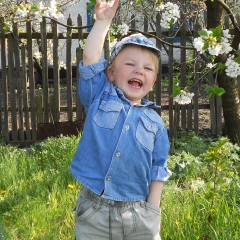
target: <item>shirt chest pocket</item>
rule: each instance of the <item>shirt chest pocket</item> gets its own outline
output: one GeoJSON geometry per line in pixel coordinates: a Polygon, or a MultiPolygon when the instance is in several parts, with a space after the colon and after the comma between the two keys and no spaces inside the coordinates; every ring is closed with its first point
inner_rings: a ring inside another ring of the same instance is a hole
{"type": "Polygon", "coordinates": [[[142,117],[140,117],[136,132],[136,138],[139,143],[144,147],[148,149],[148,150],[152,152],[154,148],[154,143],[155,139],[158,129],[157,125],[142,117]]]}
{"type": "Polygon", "coordinates": [[[99,108],[93,119],[96,124],[100,127],[108,129],[113,129],[115,126],[119,116],[120,112],[122,108],[123,107],[121,103],[114,101],[102,101],[100,105],[99,104],[99,108]]]}

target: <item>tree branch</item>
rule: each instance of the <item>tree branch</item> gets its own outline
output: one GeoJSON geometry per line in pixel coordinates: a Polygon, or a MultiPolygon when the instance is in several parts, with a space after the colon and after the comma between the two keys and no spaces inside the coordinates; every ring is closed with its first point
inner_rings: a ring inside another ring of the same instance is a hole
{"type": "Polygon", "coordinates": [[[223,7],[224,10],[226,11],[230,18],[235,30],[237,30],[240,34],[240,29],[236,18],[235,17],[233,13],[228,6],[228,5],[223,2],[224,1],[218,0],[213,0],[223,7]]]}
{"type": "Polygon", "coordinates": [[[183,49],[194,50],[196,49],[192,47],[188,47],[176,45],[166,42],[160,38],[155,35],[148,33],[135,29],[130,28],[129,31],[133,32],[137,32],[149,37],[155,38],[156,39],[162,44],[166,45],[170,47],[183,49]]]}

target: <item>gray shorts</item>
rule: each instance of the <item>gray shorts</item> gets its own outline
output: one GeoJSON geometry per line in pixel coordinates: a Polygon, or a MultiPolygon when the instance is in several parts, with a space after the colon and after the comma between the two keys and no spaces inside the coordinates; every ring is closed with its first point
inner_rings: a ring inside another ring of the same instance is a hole
{"type": "Polygon", "coordinates": [[[95,194],[86,188],[83,188],[78,198],[76,208],[76,224],[75,228],[76,236],[76,240],[160,240],[160,208],[145,201],[131,202],[121,202],[105,199],[95,194]]]}

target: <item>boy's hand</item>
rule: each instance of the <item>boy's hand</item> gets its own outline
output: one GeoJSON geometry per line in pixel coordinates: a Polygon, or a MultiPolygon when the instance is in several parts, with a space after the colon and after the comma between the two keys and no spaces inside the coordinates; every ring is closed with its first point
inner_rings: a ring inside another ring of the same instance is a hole
{"type": "Polygon", "coordinates": [[[96,19],[101,21],[104,20],[109,20],[111,21],[115,15],[118,5],[120,0],[112,0],[107,2],[106,0],[96,0],[96,19]]]}
{"type": "Polygon", "coordinates": [[[106,0],[96,0],[96,20],[91,31],[88,36],[83,52],[83,65],[89,65],[97,62],[100,60],[104,43],[105,38],[111,24],[111,22],[115,14],[120,0],[112,0],[107,2],[106,0]]]}

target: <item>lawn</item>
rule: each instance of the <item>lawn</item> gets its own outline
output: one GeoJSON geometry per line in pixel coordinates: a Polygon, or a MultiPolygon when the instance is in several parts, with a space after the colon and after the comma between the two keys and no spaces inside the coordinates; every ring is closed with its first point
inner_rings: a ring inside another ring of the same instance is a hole
{"type": "MultiPolygon", "coordinates": [[[[169,160],[169,167],[171,171],[171,176],[164,188],[161,205],[162,212],[161,223],[161,232],[162,240],[195,240],[199,239],[240,240],[240,181],[239,177],[240,163],[240,147],[232,144],[226,139],[222,138],[213,140],[207,137],[198,136],[192,133],[182,133],[180,137],[172,142],[169,160]]],[[[57,240],[67,240],[74,239],[74,209],[77,196],[82,186],[74,180],[69,171],[69,166],[77,145],[78,137],[71,137],[52,138],[32,146],[30,151],[0,144],[0,239],[11,240],[28,240],[32,239],[57,240]]]]}

